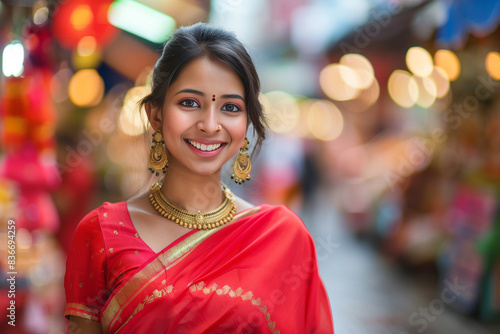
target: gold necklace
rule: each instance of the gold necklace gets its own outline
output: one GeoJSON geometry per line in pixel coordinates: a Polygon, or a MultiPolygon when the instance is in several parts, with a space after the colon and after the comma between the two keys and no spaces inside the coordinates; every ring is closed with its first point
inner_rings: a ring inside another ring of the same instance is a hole
{"type": "Polygon", "coordinates": [[[204,213],[200,211],[196,213],[181,209],[169,201],[163,194],[161,190],[163,184],[160,182],[156,182],[151,188],[151,192],[149,195],[150,202],[155,210],[164,217],[184,227],[192,229],[212,229],[228,223],[232,220],[236,211],[236,205],[234,202],[234,196],[228,187],[222,184],[221,185],[226,199],[223,202],[217,209],[204,213]]]}

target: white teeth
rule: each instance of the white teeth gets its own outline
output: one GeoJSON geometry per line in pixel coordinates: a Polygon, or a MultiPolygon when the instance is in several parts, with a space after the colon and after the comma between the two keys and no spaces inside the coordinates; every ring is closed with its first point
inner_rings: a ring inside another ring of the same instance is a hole
{"type": "Polygon", "coordinates": [[[217,144],[213,144],[207,145],[196,142],[189,140],[187,141],[193,146],[200,150],[205,151],[212,151],[217,149],[222,145],[221,143],[217,144]]]}

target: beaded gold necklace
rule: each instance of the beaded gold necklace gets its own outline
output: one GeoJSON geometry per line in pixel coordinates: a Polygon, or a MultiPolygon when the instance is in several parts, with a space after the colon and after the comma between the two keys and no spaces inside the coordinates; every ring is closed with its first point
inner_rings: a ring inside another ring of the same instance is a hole
{"type": "Polygon", "coordinates": [[[168,200],[161,191],[163,183],[157,181],[151,188],[151,192],[149,195],[150,202],[155,210],[164,217],[184,227],[192,229],[212,229],[228,223],[232,220],[236,211],[236,205],[234,202],[234,196],[228,187],[222,184],[221,186],[225,196],[223,203],[217,209],[204,213],[200,211],[195,213],[179,208],[168,200]]]}

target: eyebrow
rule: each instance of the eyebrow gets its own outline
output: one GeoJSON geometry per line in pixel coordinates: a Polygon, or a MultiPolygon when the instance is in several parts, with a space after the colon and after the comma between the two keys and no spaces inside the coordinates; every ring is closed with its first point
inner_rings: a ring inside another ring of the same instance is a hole
{"type": "Polygon", "coordinates": [[[191,89],[184,89],[179,91],[174,95],[177,95],[181,93],[191,93],[202,96],[204,96],[206,95],[202,92],[197,90],[191,89]]]}
{"type": "MultiPolygon", "coordinates": [[[[184,89],[179,91],[174,95],[177,95],[183,93],[190,93],[202,96],[206,96],[205,95],[203,92],[193,89],[184,89]]],[[[226,99],[239,99],[245,102],[244,98],[241,95],[237,94],[225,94],[221,96],[221,98],[226,99]]]]}
{"type": "Polygon", "coordinates": [[[243,101],[244,102],[245,102],[244,98],[238,94],[225,94],[221,96],[221,98],[232,99],[239,99],[243,101]]]}

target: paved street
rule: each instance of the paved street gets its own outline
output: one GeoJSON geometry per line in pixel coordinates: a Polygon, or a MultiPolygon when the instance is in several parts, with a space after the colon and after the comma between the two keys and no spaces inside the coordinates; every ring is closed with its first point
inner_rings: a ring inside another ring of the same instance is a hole
{"type": "Polygon", "coordinates": [[[386,260],[371,246],[354,238],[345,227],[331,200],[332,195],[325,191],[316,195],[315,206],[306,208],[300,214],[311,232],[316,243],[320,273],[328,292],[333,314],[336,334],[411,334],[415,333],[434,334],[493,334],[500,333],[500,325],[485,325],[449,309],[433,314],[428,314],[428,319],[418,313],[422,309],[429,308],[438,299],[440,294],[434,281],[425,282],[411,280],[386,260]],[[414,311],[413,322],[409,321],[414,311]]]}

